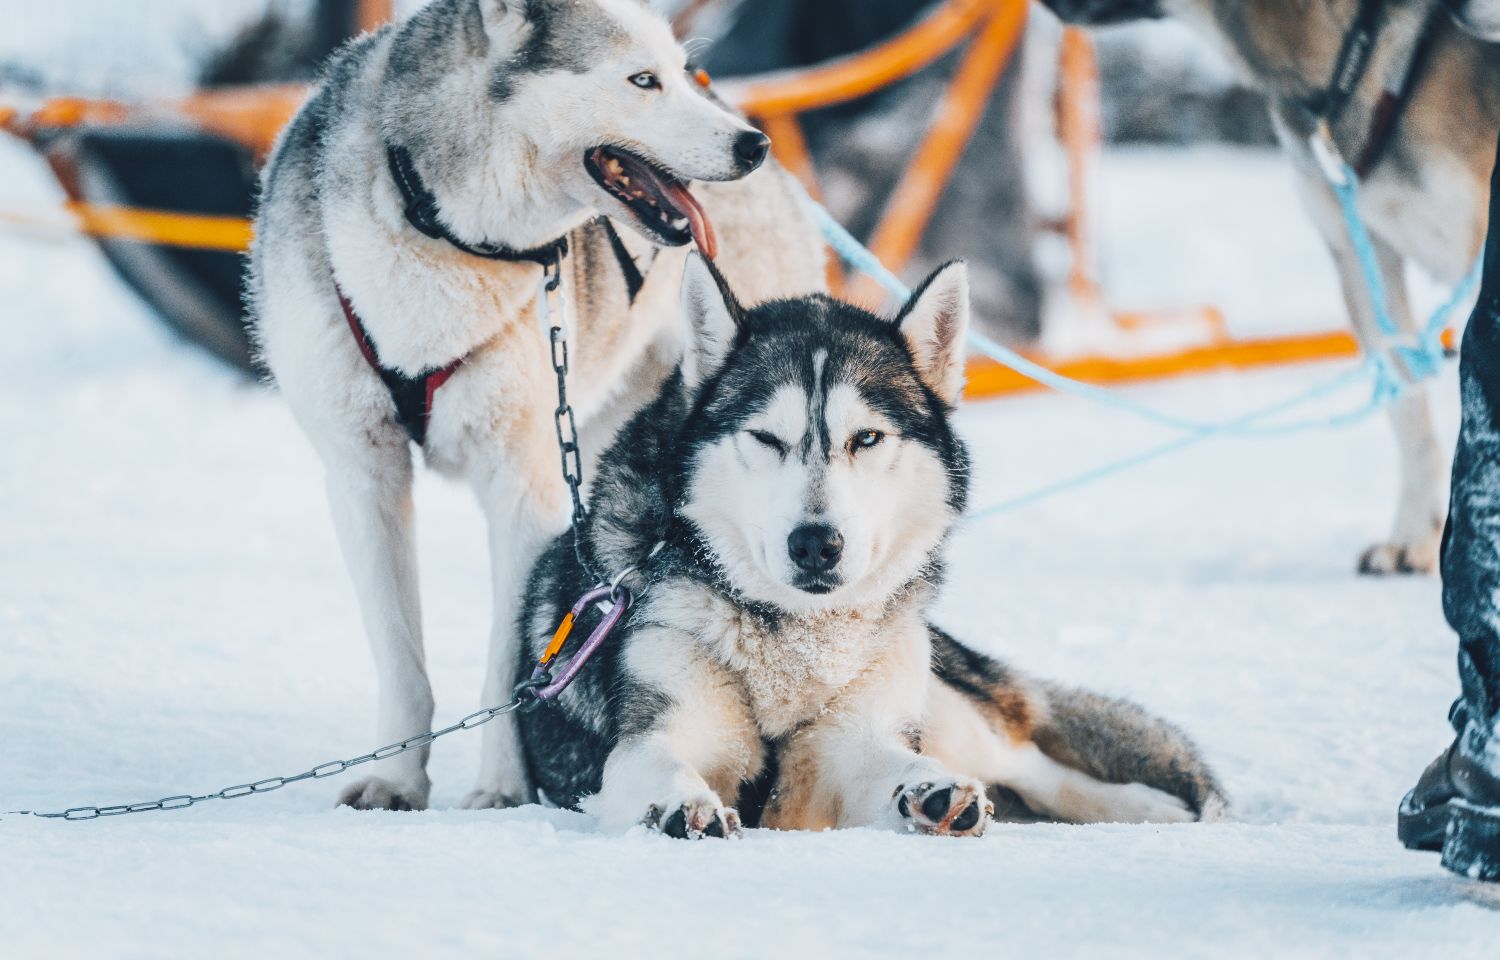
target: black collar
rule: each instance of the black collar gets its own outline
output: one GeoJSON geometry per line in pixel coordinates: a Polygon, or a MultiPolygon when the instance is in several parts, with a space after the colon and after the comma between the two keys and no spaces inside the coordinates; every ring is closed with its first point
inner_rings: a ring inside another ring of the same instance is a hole
{"type": "Polygon", "coordinates": [[[418,231],[431,238],[443,240],[465,253],[486,259],[537,263],[549,272],[555,270],[569,249],[566,236],[535,248],[517,249],[505,245],[486,242],[471,244],[453,235],[441,221],[436,197],[427,187],[416,171],[409,152],[405,147],[388,145],[386,151],[389,171],[403,198],[405,219],[418,231]]]}

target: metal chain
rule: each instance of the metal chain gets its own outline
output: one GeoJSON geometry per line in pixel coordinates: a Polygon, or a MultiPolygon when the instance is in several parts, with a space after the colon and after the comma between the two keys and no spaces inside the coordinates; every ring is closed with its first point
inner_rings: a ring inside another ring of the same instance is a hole
{"type": "Polygon", "coordinates": [[[297,782],[328,778],[365,763],[391,758],[456,732],[474,729],[497,717],[540,703],[533,691],[550,683],[550,675],[526,681],[519,685],[512,700],[503,705],[481,709],[446,727],[410,737],[349,759],[328,761],[295,775],[270,777],[258,781],[229,786],[215,792],[201,795],[182,794],[145,802],[104,806],[79,806],[56,812],[40,812],[27,810],[9,811],[0,816],[29,816],[47,819],[83,820],[161,810],[183,809],[210,800],[225,800],[272,792],[297,782]]]}
{"type": "Polygon", "coordinates": [[[598,583],[604,581],[587,559],[582,540],[582,528],[588,514],[582,495],[583,471],[575,414],[568,398],[569,350],[566,329],[566,304],[561,288],[561,260],[548,268],[538,293],[538,313],[549,340],[551,364],[556,377],[558,403],[554,413],[554,424],[559,450],[562,474],[572,502],[571,526],[576,560],[591,581],[598,583]],[[559,303],[558,320],[552,323],[549,296],[557,292],[559,303]]]}
{"type": "MultiPolygon", "coordinates": [[[[146,802],[101,806],[79,806],[56,812],[10,811],[0,816],[30,816],[47,819],[82,820],[162,810],[184,809],[209,800],[225,800],[268,793],[301,781],[329,778],[365,763],[388,759],[427,745],[444,736],[483,725],[493,718],[542,703],[536,692],[553,684],[552,676],[542,667],[533,677],[517,686],[514,698],[506,704],[481,709],[444,728],[419,734],[348,759],[325,762],[295,775],[273,777],[235,785],[204,795],[180,794],[146,802]]],[[[564,479],[572,500],[572,525],[575,553],[581,567],[595,582],[604,583],[585,559],[580,530],[588,515],[581,493],[583,474],[575,415],[566,395],[569,364],[565,310],[561,292],[561,257],[544,267],[544,277],[538,292],[538,314],[550,342],[550,359],[557,378],[558,403],[554,417],[564,479]],[[549,295],[557,291],[561,307],[557,323],[551,322],[549,295]]],[[[666,544],[658,543],[640,565],[626,568],[614,580],[610,589],[618,591],[621,580],[649,564],[666,544]]]]}

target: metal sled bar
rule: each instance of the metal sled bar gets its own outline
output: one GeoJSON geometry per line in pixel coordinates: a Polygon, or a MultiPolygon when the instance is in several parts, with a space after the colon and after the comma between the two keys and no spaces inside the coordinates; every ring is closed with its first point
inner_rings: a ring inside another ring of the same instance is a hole
{"type": "Polygon", "coordinates": [[[1100,87],[1096,54],[1091,37],[1081,28],[1065,27],[1062,34],[1058,60],[1060,79],[1056,109],[1058,133],[1068,160],[1068,186],[1070,199],[1063,226],[1072,255],[1068,283],[1070,293],[1081,302],[1102,300],[1098,284],[1093,275],[1095,252],[1088,216],[1089,198],[1095,163],[1101,150],[1100,87]]]}
{"type": "MultiPolygon", "coordinates": [[[[992,93],[1024,32],[1028,16],[1027,3],[1012,2],[1001,4],[967,50],[936,112],[928,133],[891,194],[868,246],[875,255],[892,270],[901,271],[912,256],[985,110],[992,93]]],[[[856,300],[878,295],[877,287],[867,278],[861,278],[853,288],[856,300]]]]}
{"type": "MultiPolygon", "coordinates": [[[[1030,353],[1029,357],[1063,376],[1095,384],[1113,384],[1166,379],[1227,369],[1241,369],[1354,357],[1361,351],[1352,334],[1342,331],[1232,341],[1220,341],[1175,352],[1126,357],[1086,356],[1063,360],[1030,353]]],[[[236,252],[246,249],[252,237],[252,224],[240,218],[184,214],[70,202],[65,205],[78,232],[96,236],[128,239],[165,245],[236,252]]],[[[967,366],[967,399],[993,398],[1043,389],[1031,379],[985,358],[973,358],[967,366]]],[[[55,228],[64,227],[56,220],[5,215],[0,220],[20,226],[55,228]]],[[[1452,346],[1451,330],[1444,342],[1452,346]]]]}
{"type": "Polygon", "coordinates": [[[373,31],[392,19],[394,15],[394,0],[360,0],[357,7],[356,18],[356,28],[361,33],[373,31]]]}
{"type": "MultiPolygon", "coordinates": [[[[997,0],[948,0],[901,34],[869,50],[842,57],[816,67],[780,71],[745,80],[727,80],[716,85],[723,96],[750,115],[798,113],[851,100],[873,92],[917,72],[956,47],[997,4],[997,0]]],[[[1025,6],[1024,0],[998,0],[1002,6],[1025,6]]]]}
{"type": "Polygon", "coordinates": [[[155,122],[180,125],[184,119],[196,124],[199,128],[242,144],[263,160],[281,129],[290,121],[309,93],[309,88],[299,84],[249,86],[200,91],[181,99],[133,105],[111,100],[65,97],[49,99],[30,112],[0,105],[0,129],[35,144],[42,134],[64,129],[155,122]]]}
{"type": "Polygon", "coordinates": [[[116,206],[96,205],[70,200],[65,205],[66,210],[72,215],[80,232],[93,236],[133,240],[161,245],[234,252],[241,252],[248,248],[253,235],[251,221],[236,217],[190,214],[116,206]]]}
{"type": "MultiPolygon", "coordinates": [[[[1215,343],[1171,353],[1126,357],[1086,356],[1063,361],[1049,361],[1042,357],[1030,357],[1062,376],[1092,384],[1105,385],[1167,379],[1228,369],[1243,369],[1357,357],[1362,353],[1352,334],[1340,330],[1324,333],[1286,336],[1215,343]]],[[[967,399],[986,399],[1046,389],[1032,379],[988,359],[976,358],[967,363],[967,399]]]]}

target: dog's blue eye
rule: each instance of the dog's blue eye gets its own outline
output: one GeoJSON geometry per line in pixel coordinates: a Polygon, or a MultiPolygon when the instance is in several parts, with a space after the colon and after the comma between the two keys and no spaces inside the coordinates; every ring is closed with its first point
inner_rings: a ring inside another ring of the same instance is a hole
{"type": "Polygon", "coordinates": [[[653,72],[648,71],[644,71],[633,75],[629,78],[629,82],[641,89],[649,90],[654,89],[659,89],[661,85],[657,77],[653,72]]]}
{"type": "Polygon", "coordinates": [[[759,443],[775,451],[780,455],[784,455],[788,448],[779,438],[769,432],[758,430],[747,431],[751,437],[759,443]]]}
{"type": "Polygon", "coordinates": [[[885,433],[874,429],[857,432],[850,442],[851,449],[855,450],[871,448],[879,444],[884,439],[885,433]]]}

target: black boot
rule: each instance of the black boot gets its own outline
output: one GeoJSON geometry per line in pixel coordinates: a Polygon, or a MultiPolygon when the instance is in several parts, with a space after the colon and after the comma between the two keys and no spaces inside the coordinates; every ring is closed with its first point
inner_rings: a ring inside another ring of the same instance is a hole
{"type": "Polygon", "coordinates": [[[1500,775],[1484,767],[1462,747],[1465,737],[1461,736],[1426,769],[1416,785],[1402,801],[1398,814],[1398,837],[1407,848],[1442,852],[1443,865],[1454,872],[1479,880],[1500,881],[1500,775]]]}

